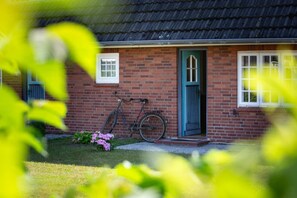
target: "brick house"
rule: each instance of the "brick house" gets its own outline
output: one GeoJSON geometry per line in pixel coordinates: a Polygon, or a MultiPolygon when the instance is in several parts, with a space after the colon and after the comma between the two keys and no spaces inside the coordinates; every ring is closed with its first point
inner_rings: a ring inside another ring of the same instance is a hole
{"type": "MultiPolygon", "coordinates": [[[[261,93],[242,86],[242,82],[253,80],[248,76],[242,76],[244,71],[261,70],[265,65],[269,65],[268,69],[276,68],[282,72],[286,67],[282,60],[297,58],[297,31],[297,3],[293,0],[248,1],[240,0],[215,1],[211,0],[198,1],[194,0],[130,0],[124,1],[110,0],[99,3],[95,1],[81,8],[79,16],[70,11],[60,10],[48,10],[40,15],[40,27],[55,22],[66,20],[79,22],[88,26],[95,33],[104,51],[97,57],[97,73],[95,81],[88,77],[80,68],[73,66],[68,66],[68,89],[70,96],[68,103],[68,114],[66,121],[71,133],[82,130],[96,130],[100,128],[108,114],[117,105],[117,99],[111,94],[116,90],[122,97],[149,98],[147,109],[156,109],[163,110],[163,114],[168,120],[168,127],[165,138],[174,138],[199,139],[207,138],[215,142],[228,142],[240,139],[253,139],[261,136],[269,123],[260,108],[272,105],[282,105],[281,99],[274,100],[269,91],[261,93]],[[263,101],[264,94],[270,94],[268,101],[263,101]],[[293,50],[293,56],[288,54],[284,50],[293,50]]],[[[44,93],[36,81],[27,75],[16,78],[3,73],[2,80],[6,83],[13,86],[26,101],[31,97],[44,97],[44,93]]],[[[125,113],[129,120],[133,120],[135,112],[139,104],[126,105],[125,113]]],[[[118,126],[116,135],[127,135],[126,130],[123,126],[118,126]]],[[[293,76],[284,75],[285,80],[292,80],[293,76]]]]}

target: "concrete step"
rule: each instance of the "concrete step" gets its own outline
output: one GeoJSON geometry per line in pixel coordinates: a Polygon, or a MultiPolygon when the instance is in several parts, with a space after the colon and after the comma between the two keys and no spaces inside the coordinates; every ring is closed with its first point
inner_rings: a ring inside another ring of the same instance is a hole
{"type": "Polygon", "coordinates": [[[176,138],[172,139],[164,138],[165,139],[161,139],[155,142],[157,144],[175,145],[188,146],[201,146],[209,143],[211,141],[207,138],[196,139],[180,138],[176,138]]]}

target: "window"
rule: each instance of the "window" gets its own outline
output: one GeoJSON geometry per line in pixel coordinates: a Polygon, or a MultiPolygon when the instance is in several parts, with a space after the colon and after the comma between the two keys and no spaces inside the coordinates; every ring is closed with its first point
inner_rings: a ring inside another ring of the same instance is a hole
{"type": "Polygon", "coordinates": [[[102,53],[104,54],[97,55],[97,64],[96,83],[102,84],[100,83],[115,83],[113,84],[119,83],[119,54],[117,53],[102,53]]]}
{"type": "Polygon", "coordinates": [[[290,86],[297,82],[297,67],[296,62],[297,54],[296,52],[292,53],[276,52],[239,52],[238,55],[238,106],[244,107],[245,106],[253,107],[268,106],[273,106],[285,104],[285,101],[276,93],[271,90],[261,90],[252,74],[255,73],[259,74],[264,72],[268,77],[274,73],[278,73],[288,84],[290,86]]]}

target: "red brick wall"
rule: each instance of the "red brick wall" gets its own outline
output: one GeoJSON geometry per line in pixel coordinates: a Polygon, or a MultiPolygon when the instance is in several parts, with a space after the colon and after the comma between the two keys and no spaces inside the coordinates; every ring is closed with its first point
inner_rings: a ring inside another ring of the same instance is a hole
{"type": "MultiPolygon", "coordinates": [[[[116,107],[117,103],[117,99],[111,94],[115,91],[118,91],[119,95],[125,98],[146,98],[150,100],[146,110],[152,110],[156,109],[164,111],[164,115],[169,121],[168,125],[167,136],[177,136],[177,97],[177,48],[138,48],[136,49],[106,49],[105,52],[118,52],[120,55],[120,83],[116,85],[110,85],[96,84],[95,81],[88,77],[82,70],[77,67],[68,67],[68,89],[70,96],[68,103],[68,115],[66,119],[66,123],[70,129],[69,132],[74,132],[82,130],[88,130],[93,131],[99,129],[112,109],[116,107]]],[[[136,117],[137,111],[140,106],[138,103],[131,106],[124,106],[128,121],[132,120],[136,117]]],[[[116,135],[128,135],[126,128],[118,125],[116,135]]]]}
{"type": "Polygon", "coordinates": [[[260,108],[245,108],[237,107],[237,52],[240,51],[267,50],[275,50],[280,49],[275,46],[270,46],[264,45],[262,46],[226,46],[208,47],[207,54],[208,59],[207,68],[207,100],[208,104],[207,109],[208,116],[207,117],[207,127],[208,125],[207,135],[212,141],[219,142],[228,142],[240,139],[254,139],[262,135],[265,129],[269,123],[262,112],[260,108]],[[233,114],[233,108],[238,112],[237,118],[233,114]]]}
{"type": "MultiPolygon", "coordinates": [[[[169,120],[166,136],[175,138],[178,134],[178,95],[177,91],[178,81],[177,77],[178,65],[178,49],[173,47],[166,48],[140,48],[118,49],[106,49],[105,53],[116,52],[120,53],[120,83],[116,85],[103,85],[97,84],[83,71],[79,67],[73,66],[67,67],[68,75],[68,89],[70,96],[68,103],[68,114],[66,119],[66,123],[69,128],[69,132],[74,132],[82,130],[94,131],[99,129],[107,116],[116,105],[118,101],[112,95],[113,91],[118,91],[119,95],[125,98],[149,98],[149,104],[147,110],[159,109],[164,111],[164,116],[169,120]]],[[[266,50],[276,50],[277,46],[260,45],[258,46],[215,46],[207,48],[207,137],[216,142],[228,142],[239,139],[253,139],[262,135],[268,122],[260,108],[237,108],[237,51],[266,50]],[[239,116],[233,116],[233,109],[235,109],[239,116]]],[[[3,73],[3,81],[8,84],[14,87],[21,96],[21,77],[14,77],[3,73]]],[[[139,103],[131,106],[125,106],[125,110],[128,120],[133,120],[139,107],[139,103]]],[[[124,126],[118,126],[116,134],[121,136],[128,134],[124,126]]]]}

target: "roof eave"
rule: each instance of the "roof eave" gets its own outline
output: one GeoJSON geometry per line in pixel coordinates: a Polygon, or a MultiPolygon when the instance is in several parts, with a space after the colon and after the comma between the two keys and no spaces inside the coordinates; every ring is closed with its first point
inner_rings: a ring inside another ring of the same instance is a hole
{"type": "Polygon", "coordinates": [[[297,44],[297,38],[251,38],[253,39],[248,38],[250,39],[195,39],[173,40],[148,40],[126,41],[106,41],[100,42],[101,46],[104,48],[126,48],[133,47],[154,47],[158,46],[162,47],[177,46],[202,46],[225,45],[244,45],[251,44],[249,45],[264,44],[297,44]]]}

